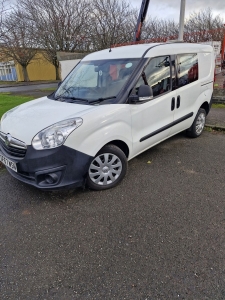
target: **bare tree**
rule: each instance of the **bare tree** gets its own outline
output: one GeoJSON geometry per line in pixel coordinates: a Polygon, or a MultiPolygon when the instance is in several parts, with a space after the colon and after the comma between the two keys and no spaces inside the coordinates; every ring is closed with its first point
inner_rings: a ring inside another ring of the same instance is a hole
{"type": "Polygon", "coordinates": [[[171,39],[170,37],[178,35],[179,27],[178,23],[176,23],[172,20],[166,20],[155,18],[154,19],[150,18],[151,19],[147,19],[145,25],[144,23],[143,31],[142,35],[144,39],[151,39],[155,40],[159,39],[164,40],[171,39]]]}
{"type": "Polygon", "coordinates": [[[124,43],[128,41],[132,41],[134,33],[135,23],[134,17],[136,11],[132,9],[127,1],[111,0],[93,0],[91,5],[90,24],[90,37],[92,44],[93,50],[97,50],[104,49],[111,46],[109,45],[124,43]]]}
{"type": "Polygon", "coordinates": [[[3,17],[7,10],[8,9],[7,4],[7,0],[0,0],[0,39],[2,35],[3,23],[3,17]]]}
{"type": "Polygon", "coordinates": [[[5,12],[5,8],[6,0],[0,0],[0,24],[2,24],[3,13],[5,12]]]}
{"type": "Polygon", "coordinates": [[[89,4],[87,1],[71,0],[41,0],[37,1],[29,0],[20,0],[20,5],[26,13],[26,18],[35,24],[37,30],[35,36],[37,45],[46,50],[43,54],[48,61],[55,66],[56,74],[56,79],[60,79],[59,74],[59,63],[57,59],[57,52],[60,51],[75,52],[76,50],[80,50],[84,51],[83,35],[86,35],[87,30],[86,25],[89,18],[89,4]]]}
{"type": "Polygon", "coordinates": [[[32,33],[35,33],[35,26],[25,18],[24,13],[20,9],[16,8],[8,14],[7,14],[3,20],[3,27],[2,38],[3,44],[1,48],[1,51],[6,59],[11,59],[15,62],[22,66],[22,70],[24,79],[24,81],[29,81],[28,73],[27,71],[27,67],[31,62],[34,58],[37,52],[36,45],[34,38],[32,33]]]}
{"type": "Polygon", "coordinates": [[[214,17],[211,9],[207,7],[207,9],[202,10],[199,12],[193,12],[187,20],[186,19],[185,26],[185,33],[184,37],[185,41],[190,42],[201,42],[213,40],[216,41],[222,41],[223,37],[225,33],[224,29],[224,20],[218,15],[214,17]]]}
{"type": "MultiPolygon", "coordinates": [[[[223,24],[224,24],[224,20],[219,16],[214,17],[210,8],[202,10],[198,12],[194,12],[186,19],[185,23],[185,27],[184,40],[187,42],[201,42],[214,40],[215,41],[220,41],[223,39],[225,32],[223,24]]],[[[149,42],[161,42],[169,40],[174,40],[178,38],[179,30],[179,25],[172,20],[150,19],[144,24],[142,37],[149,42]]]]}

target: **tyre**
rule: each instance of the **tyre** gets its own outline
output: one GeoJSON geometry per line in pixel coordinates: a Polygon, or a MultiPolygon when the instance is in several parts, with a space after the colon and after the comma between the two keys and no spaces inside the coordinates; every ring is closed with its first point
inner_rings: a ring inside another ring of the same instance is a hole
{"type": "Polygon", "coordinates": [[[112,144],[108,144],[100,150],[92,161],[89,167],[87,178],[87,184],[91,189],[98,190],[103,190],[111,188],[115,186],[120,183],[126,174],[127,170],[127,158],[122,150],[116,146],[112,144]]]}
{"type": "Polygon", "coordinates": [[[195,138],[200,136],[203,131],[205,125],[206,119],[206,111],[202,108],[200,108],[191,127],[187,130],[187,135],[190,137],[195,138]]]}

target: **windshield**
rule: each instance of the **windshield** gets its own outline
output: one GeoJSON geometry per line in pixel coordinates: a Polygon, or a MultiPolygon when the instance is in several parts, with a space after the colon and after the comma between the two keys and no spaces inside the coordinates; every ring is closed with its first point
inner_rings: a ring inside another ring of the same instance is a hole
{"type": "Polygon", "coordinates": [[[106,60],[88,61],[80,62],[62,83],[58,89],[55,94],[55,99],[64,98],[69,98],[75,100],[86,100],[90,102],[97,100],[102,100],[110,98],[116,97],[119,92],[124,85],[128,80],[132,72],[140,59],[124,59],[106,60]]]}

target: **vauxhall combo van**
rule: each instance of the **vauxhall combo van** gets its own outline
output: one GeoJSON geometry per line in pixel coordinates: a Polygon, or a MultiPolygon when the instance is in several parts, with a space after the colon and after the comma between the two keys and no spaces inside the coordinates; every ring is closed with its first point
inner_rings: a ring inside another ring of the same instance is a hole
{"type": "Polygon", "coordinates": [[[212,47],[207,45],[180,43],[158,43],[127,46],[104,50],[87,55],[69,74],[54,93],[49,96],[28,102],[10,110],[2,116],[0,127],[0,159],[12,176],[24,182],[44,190],[51,190],[66,187],[77,187],[86,185],[95,190],[101,190],[113,187],[123,179],[127,171],[127,162],[147,149],[182,131],[186,131],[189,137],[199,137],[203,131],[206,117],[210,109],[213,89],[214,69],[214,56],[212,47]]]}

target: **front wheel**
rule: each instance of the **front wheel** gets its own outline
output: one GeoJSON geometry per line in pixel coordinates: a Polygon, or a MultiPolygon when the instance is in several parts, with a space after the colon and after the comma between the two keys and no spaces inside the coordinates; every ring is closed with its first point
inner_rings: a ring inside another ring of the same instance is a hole
{"type": "Polygon", "coordinates": [[[127,159],[124,153],[121,149],[114,145],[108,144],[101,149],[92,161],[89,167],[87,178],[87,185],[91,188],[95,190],[103,190],[111,188],[117,185],[123,179],[126,174],[127,168],[127,159]]]}
{"type": "Polygon", "coordinates": [[[205,125],[206,119],[206,111],[202,108],[200,108],[191,127],[187,130],[187,135],[193,138],[195,138],[201,135],[203,131],[205,125]]]}

